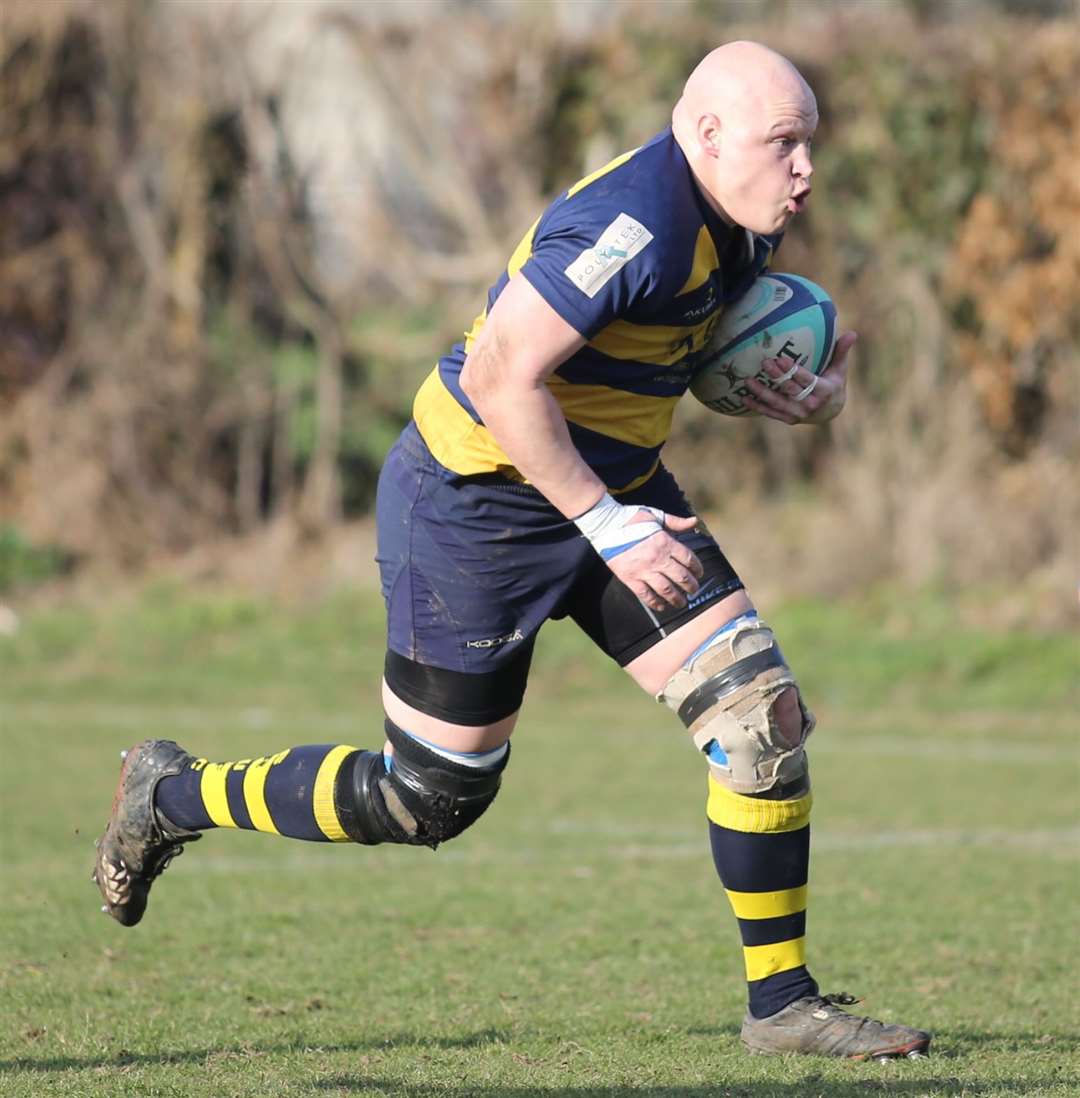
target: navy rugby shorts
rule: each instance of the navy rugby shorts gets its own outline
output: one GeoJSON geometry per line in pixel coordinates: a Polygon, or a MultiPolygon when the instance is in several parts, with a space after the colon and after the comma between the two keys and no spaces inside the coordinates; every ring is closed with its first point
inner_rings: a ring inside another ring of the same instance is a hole
{"type": "MultiPolygon", "coordinates": [[[[703,527],[675,536],[698,555],[705,569],[700,589],[687,608],[655,612],[646,607],[618,580],[578,530],[533,488],[496,475],[457,477],[434,460],[414,425],[410,423],[389,452],[380,475],[376,507],[378,535],[377,559],[388,618],[388,647],[393,653],[429,667],[469,673],[489,672],[527,657],[544,621],[569,616],[622,667],[715,601],[744,586],[711,536],[703,527]]],[[[649,504],[681,517],[693,513],[671,474],[662,465],[643,486],[617,497],[622,504],[649,504]]]]}

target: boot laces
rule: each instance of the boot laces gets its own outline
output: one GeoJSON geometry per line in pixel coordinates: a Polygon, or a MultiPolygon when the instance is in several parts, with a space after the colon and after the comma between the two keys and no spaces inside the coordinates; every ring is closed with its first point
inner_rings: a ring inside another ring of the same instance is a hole
{"type": "Polygon", "coordinates": [[[146,879],[152,881],[162,874],[175,858],[184,852],[182,843],[176,842],[165,847],[155,859],[153,865],[144,872],[146,879]]]}
{"type": "MultiPolygon", "coordinates": [[[[872,1030],[886,1030],[885,1024],[869,1017],[850,1013],[839,1008],[852,1006],[864,1001],[859,997],[853,996],[846,992],[826,994],[819,999],[822,1004],[821,1011],[828,1014],[833,1018],[842,1019],[851,1030],[852,1035],[872,1030]]],[[[821,1017],[816,1011],[814,1016],[821,1017]]]]}

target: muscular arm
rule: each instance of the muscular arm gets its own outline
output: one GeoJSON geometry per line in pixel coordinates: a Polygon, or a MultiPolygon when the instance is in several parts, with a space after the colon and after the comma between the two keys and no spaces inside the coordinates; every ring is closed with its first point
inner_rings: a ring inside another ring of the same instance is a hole
{"type": "Polygon", "coordinates": [[[605,486],[580,457],[570,438],[565,420],[545,381],[559,365],[583,346],[586,340],[550,307],[526,279],[516,274],[505,287],[493,307],[465,363],[460,379],[462,388],[478,410],[486,426],[520,472],[566,517],[573,518],[588,510],[605,493],[605,486]]]}
{"type": "MultiPolygon", "coordinates": [[[[606,487],[580,456],[571,439],[563,413],[544,382],[558,366],[584,345],[585,339],[549,306],[521,274],[514,276],[497,299],[463,367],[460,384],[495,439],[519,471],[567,518],[577,519],[596,505],[606,506],[604,527],[614,519],[617,528],[632,533],[615,555],[603,554],[609,568],[648,606],[660,610],[666,604],[682,607],[697,589],[702,567],[695,555],[670,535],[694,527],[696,520],[617,505],[607,495],[606,487]],[[641,520],[649,525],[638,527],[640,540],[633,539],[633,525],[641,520]]],[[[597,531],[588,534],[598,552],[597,531]]]]}

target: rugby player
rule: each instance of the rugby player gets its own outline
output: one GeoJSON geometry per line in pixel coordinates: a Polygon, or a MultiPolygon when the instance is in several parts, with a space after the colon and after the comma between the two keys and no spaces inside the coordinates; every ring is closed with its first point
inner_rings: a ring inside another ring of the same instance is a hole
{"type": "MultiPolygon", "coordinates": [[[[675,711],[709,768],[707,814],[714,862],[742,935],[749,1001],[741,1038],[749,1050],[882,1058],[926,1053],[930,1033],[849,1014],[850,996],[822,996],[804,961],[811,794],[804,744],[815,723],[774,638],[715,539],[701,526],[659,456],[675,410],[721,310],[766,269],[788,223],[805,207],[812,187],[811,143],[819,118],[814,94],[792,63],[760,44],[734,41],[711,52],[690,75],[667,130],[574,185],[543,212],[514,251],[466,338],[440,360],[415,397],[414,416],[386,458],[377,495],[378,561],[389,621],[384,683],[385,745],[373,752],[348,745],[305,745],[256,759],[210,763],[165,740],[147,740],[128,751],[94,871],[108,913],[127,927],[142,919],[151,883],[183,845],[211,826],[249,829],[316,841],[440,845],[477,821],[497,794],[524,694],[535,637],[546,619],[569,616],[643,689],[675,711]]],[[[844,408],[852,332],[846,332],[820,378],[802,368],[775,390],[751,381],[753,410],[788,424],[824,424],[844,408]]]]}

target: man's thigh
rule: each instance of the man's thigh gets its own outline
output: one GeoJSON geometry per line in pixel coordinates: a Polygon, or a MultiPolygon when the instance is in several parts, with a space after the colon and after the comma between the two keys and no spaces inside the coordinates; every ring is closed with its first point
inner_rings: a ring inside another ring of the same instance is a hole
{"type": "Polygon", "coordinates": [[[392,655],[422,666],[473,676],[526,662],[539,628],[565,597],[592,550],[573,526],[533,489],[494,478],[447,479],[416,437],[407,430],[388,456],[381,474],[377,499],[378,550],[377,555],[388,619],[388,647],[392,655]]]}

